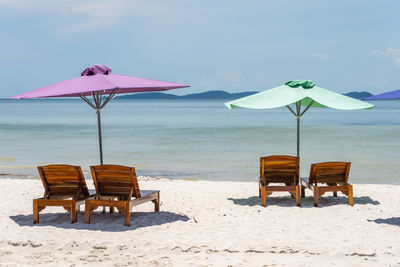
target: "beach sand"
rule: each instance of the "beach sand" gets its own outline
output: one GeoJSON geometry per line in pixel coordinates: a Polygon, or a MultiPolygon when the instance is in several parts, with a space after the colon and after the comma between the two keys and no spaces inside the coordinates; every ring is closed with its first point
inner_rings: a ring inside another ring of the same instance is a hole
{"type": "MultiPolygon", "coordinates": [[[[354,185],[354,207],[347,205],[347,198],[340,193],[338,198],[333,198],[331,192],[320,199],[320,207],[314,208],[310,191],[306,191],[306,198],[302,199],[302,208],[296,207],[295,202],[287,193],[274,193],[267,201],[267,207],[260,206],[257,182],[221,182],[154,179],[140,179],[141,189],[161,189],[161,212],[153,212],[153,203],[147,203],[134,208],[130,227],[124,226],[122,214],[101,214],[99,209],[92,215],[91,224],[83,224],[83,212],[78,213],[78,223],[70,224],[68,212],[58,207],[48,207],[40,213],[40,224],[32,225],[32,199],[43,195],[43,188],[40,179],[12,179],[2,178],[0,182],[0,266],[38,265],[51,266],[128,266],[279,266],[283,265],[292,266],[363,266],[400,265],[400,186],[390,185],[354,185]]],[[[90,188],[92,181],[87,179],[90,188]]]]}

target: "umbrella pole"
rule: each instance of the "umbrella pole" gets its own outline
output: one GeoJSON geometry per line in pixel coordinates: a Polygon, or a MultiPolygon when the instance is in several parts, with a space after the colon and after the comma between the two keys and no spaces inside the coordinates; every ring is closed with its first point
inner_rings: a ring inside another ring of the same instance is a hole
{"type": "Polygon", "coordinates": [[[297,118],[297,158],[299,158],[300,142],[300,116],[296,116],[297,118]]]}
{"type": "MultiPolygon", "coordinates": [[[[296,103],[296,112],[288,105],[286,106],[291,113],[295,116],[296,116],[297,122],[297,157],[299,160],[300,144],[300,120],[301,116],[316,102],[313,100],[311,101],[306,108],[302,111],[301,110],[301,100],[297,102],[296,103]]],[[[298,181],[300,188],[301,186],[301,179],[299,174],[299,181],[298,181]]]]}
{"type": "Polygon", "coordinates": [[[103,165],[103,152],[102,141],[101,120],[101,109],[118,93],[120,89],[118,88],[112,91],[108,96],[102,104],[102,94],[99,92],[93,92],[91,93],[93,98],[93,103],[84,95],[83,94],[79,94],[80,97],[88,104],[94,109],[95,109],[97,114],[98,134],[99,143],[100,161],[100,165],[103,165]]]}
{"type": "Polygon", "coordinates": [[[100,165],[103,165],[103,155],[102,140],[101,123],[101,109],[97,109],[96,111],[97,115],[98,129],[99,148],[100,156],[100,165]]]}
{"type": "Polygon", "coordinates": [[[302,114],[301,113],[301,101],[297,101],[299,102],[296,102],[296,110],[297,128],[297,158],[299,158],[300,144],[300,118],[302,114]]]}

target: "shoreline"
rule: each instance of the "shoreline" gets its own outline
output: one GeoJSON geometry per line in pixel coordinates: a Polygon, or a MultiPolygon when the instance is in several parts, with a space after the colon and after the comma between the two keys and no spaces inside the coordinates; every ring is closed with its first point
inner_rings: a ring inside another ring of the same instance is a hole
{"type": "MultiPolygon", "coordinates": [[[[218,183],[222,182],[231,183],[229,182],[236,183],[258,183],[258,180],[248,181],[250,180],[211,180],[196,178],[190,178],[192,177],[184,178],[172,178],[161,176],[143,176],[139,175],[137,177],[139,181],[178,181],[201,182],[209,182],[213,183],[214,182],[218,183]]],[[[8,180],[6,179],[15,180],[40,180],[40,175],[28,175],[14,174],[0,173],[0,180],[8,180]]],[[[400,186],[400,182],[391,184],[389,183],[352,183],[350,178],[349,181],[354,186],[361,185],[366,186],[364,185],[368,185],[375,186],[373,185],[386,186],[400,186]]],[[[86,183],[87,181],[88,185],[93,181],[91,177],[87,178],[85,177],[86,183]]],[[[89,174],[84,171],[84,175],[91,175],[89,174]]],[[[302,179],[306,178],[308,181],[308,177],[301,177],[302,179]]]]}

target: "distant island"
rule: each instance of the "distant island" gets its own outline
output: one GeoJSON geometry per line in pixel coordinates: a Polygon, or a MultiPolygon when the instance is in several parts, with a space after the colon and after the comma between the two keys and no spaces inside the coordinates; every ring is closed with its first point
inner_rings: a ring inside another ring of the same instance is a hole
{"type": "MultiPolygon", "coordinates": [[[[140,93],[125,95],[121,95],[116,97],[116,99],[135,99],[142,100],[146,99],[153,100],[163,99],[172,100],[231,100],[243,97],[257,93],[257,91],[251,91],[235,93],[231,93],[224,91],[208,91],[206,92],[198,93],[183,95],[178,95],[166,93],[158,92],[140,93]]],[[[358,99],[362,99],[368,97],[373,95],[368,92],[350,92],[343,95],[358,99]]]]}

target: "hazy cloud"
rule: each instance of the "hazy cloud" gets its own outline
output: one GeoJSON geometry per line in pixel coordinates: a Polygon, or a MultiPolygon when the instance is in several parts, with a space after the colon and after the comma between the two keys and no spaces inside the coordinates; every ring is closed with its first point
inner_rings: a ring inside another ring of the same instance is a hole
{"type": "Polygon", "coordinates": [[[47,14],[64,16],[67,20],[64,24],[55,26],[56,30],[63,32],[70,32],[109,28],[113,27],[119,19],[129,16],[135,16],[152,19],[156,23],[162,18],[169,19],[173,16],[171,7],[161,2],[151,1],[127,0],[115,0],[111,1],[93,0],[82,1],[72,0],[64,2],[49,0],[21,0],[17,1],[9,0],[0,0],[0,11],[4,11],[16,13],[22,15],[28,13],[31,15],[38,15],[47,14]]]}
{"type": "Polygon", "coordinates": [[[397,68],[400,68],[400,49],[396,48],[389,47],[382,51],[380,50],[375,50],[370,53],[374,55],[384,56],[391,59],[392,60],[392,64],[397,68]]]}

